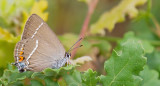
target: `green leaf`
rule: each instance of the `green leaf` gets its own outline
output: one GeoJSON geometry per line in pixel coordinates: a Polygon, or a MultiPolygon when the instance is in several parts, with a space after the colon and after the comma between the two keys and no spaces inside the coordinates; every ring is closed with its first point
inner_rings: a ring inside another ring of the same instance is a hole
{"type": "Polygon", "coordinates": [[[146,53],[152,53],[154,51],[154,47],[148,42],[150,41],[142,41],[142,44],[146,53]]]}
{"type": "Polygon", "coordinates": [[[31,77],[32,78],[36,78],[37,77],[41,79],[44,79],[46,77],[43,72],[34,72],[31,77]]]}
{"type": "Polygon", "coordinates": [[[31,86],[43,86],[43,85],[40,81],[36,80],[31,80],[31,86]]]}
{"type": "Polygon", "coordinates": [[[72,72],[74,70],[75,66],[69,65],[69,66],[58,68],[60,69],[55,69],[47,68],[45,69],[41,72],[37,72],[33,73],[31,77],[33,78],[38,77],[42,79],[43,79],[47,76],[54,77],[55,78],[60,75],[62,75],[68,72],[72,72]]]}
{"type": "Polygon", "coordinates": [[[2,77],[1,78],[1,79],[4,85],[6,82],[8,84],[16,82],[22,80],[26,79],[26,78],[31,76],[32,72],[28,71],[23,73],[19,73],[17,69],[15,70],[7,70],[7,68],[4,72],[2,77]]]}
{"type": "Polygon", "coordinates": [[[97,72],[92,70],[93,69],[89,69],[81,76],[83,76],[82,81],[83,79],[83,83],[87,86],[96,86],[96,85],[100,79],[101,78],[97,77],[97,72]]]}
{"type": "Polygon", "coordinates": [[[60,69],[54,69],[48,68],[43,71],[46,76],[55,76],[55,77],[59,74],[60,75],[65,74],[67,72],[72,72],[74,70],[75,66],[69,65],[69,66],[58,68],[60,69]]]}
{"type": "Polygon", "coordinates": [[[150,68],[155,70],[159,72],[160,75],[160,51],[156,50],[152,53],[150,54],[148,54],[146,55],[147,59],[147,63],[149,67],[150,68]]]}
{"type": "Polygon", "coordinates": [[[116,23],[122,22],[125,21],[125,16],[128,15],[129,15],[130,18],[135,18],[138,14],[138,8],[137,10],[136,6],[146,4],[144,3],[148,0],[122,0],[119,4],[110,11],[109,12],[105,12],[104,15],[103,13],[97,22],[91,26],[90,32],[93,34],[95,34],[99,33],[103,34],[105,33],[104,30],[106,28],[110,31],[112,31],[116,23]]]}
{"type": "Polygon", "coordinates": [[[142,40],[138,38],[136,38],[134,33],[132,32],[128,32],[124,35],[124,39],[123,40],[125,41],[129,39],[133,39],[138,41],[141,42],[142,45],[144,49],[145,53],[152,53],[154,49],[154,48],[150,43],[149,41],[142,40]]]}
{"type": "Polygon", "coordinates": [[[80,73],[79,71],[75,70],[72,72],[64,74],[63,77],[66,82],[67,86],[96,86],[96,85],[100,79],[101,78],[97,77],[97,72],[95,71],[94,73],[92,69],[88,69],[88,70],[83,73],[85,74],[80,73]]]}
{"type": "Polygon", "coordinates": [[[82,86],[82,81],[80,72],[79,72],[76,70],[74,70],[74,72],[70,74],[67,74],[63,75],[65,82],[66,80],[67,86],[82,86]]]}
{"type": "Polygon", "coordinates": [[[67,85],[64,79],[60,79],[58,82],[59,86],[67,86],[67,85]]]}
{"type": "Polygon", "coordinates": [[[8,86],[24,86],[24,82],[22,81],[18,81],[14,83],[9,83],[8,86]]]}
{"type": "Polygon", "coordinates": [[[140,86],[160,86],[160,79],[158,78],[159,76],[158,72],[154,70],[149,69],[147,66],[145,66],[143,71],[140,72],[140,76],[142,77],[143,81],[142,81],[140,86]]]}
{"type": "Polygon", "coordinates": [[[144,55],[144,51],[142,47],[142,44],[137,41],[138,40],[131,39],[125,40],[127,39],[123,40],[122,41],[112,53],[112,55],[109,60],[106,61],[104,65],[104,68],[107,73],[107,75],[105,76],[103,75],[99,78],[101,78],[101,81],[104,86],[137,86],[140,79],[137,79],[138,76],[137,76],[142,69],[143,71],[143,66],[144,66],[146,62],[146,58],[142,55],[144,55]]]}
{"type": "Polygon", "coordinates": [[[135,85],[137,86],[141,83],[142,79],[141,77],[133,75],[135,85]]]}
{"type": "Polygon", "coordinates": [[[59,86],[57,82],[53,81],[54,80],[50,78],[46,78],[44,79],[45,83],[45,86],[59,86]]]}

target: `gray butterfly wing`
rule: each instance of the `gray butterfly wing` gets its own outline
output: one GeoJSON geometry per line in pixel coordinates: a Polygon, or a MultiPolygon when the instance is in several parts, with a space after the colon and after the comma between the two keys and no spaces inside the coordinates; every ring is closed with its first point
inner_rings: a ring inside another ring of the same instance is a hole
{"type": "MultiPolygon", "coordinates": [[[[53,65],[54,64],[58,61],[56,60],[62,60],[60,59],[55,58],[55,56],[48,55],[53,52],[57,52],[56,49],[53,50],[49,48],[53,47],[45,42],[46,41],[40,40],[40,41],[36,39],[32,38],[34,39],[28,38],[30,39],[26,39],[19,41],[21,42],[18,42],[16,47],[18,48],[16,49],[15,50],[15,56],[17,56],[17,50],[19,50],[20,52],[21,48],[25,49],[22,51],[24,52],[22,56],[25,58],[24,61],[21,62],[24,62],[27,66],[28,64],[28,68],[31,68],[32,71],[41,71],[46,68],[50,67],[50,69],[53,65]]],[[[57,57],[60,57],[61,55],[62,54],[57,54],[57,57]]],[[[15,57],[16,61],[18,60],[15,57]]],[[[64,55],[63,56],[64,58],[64,55]]]]}
{"type": "MultiPolygon", "coordinates": [[[[22,37],[22,41],[19,42],[21,42],[19,46],[24,44],[25,45],[24,49],[24,53],[26,64],[28,59],[29,64],[28,67],[30,67],[34,70],[36,71],[40,71],[44,69],[44,68],[51,67],[53,63],[54,63],[58,60],[62,60],[63,59],[65,54],[65,50],[63,46],[58,39],[55,34],[49,27],[40,17],[35,14],[34,14],[30,16],[26,23],[22,37]],[[35,49],[34,53],[31,52],[35,49]],[[38,44],[36,43],[38,40],[38,44]],[[37,48],[35,47],[38,46],[37,48]],[[31,56],[29,55],[32,54],[31,56]]],[[[17,50],[14,52],[16,52],[17,50]]]]}

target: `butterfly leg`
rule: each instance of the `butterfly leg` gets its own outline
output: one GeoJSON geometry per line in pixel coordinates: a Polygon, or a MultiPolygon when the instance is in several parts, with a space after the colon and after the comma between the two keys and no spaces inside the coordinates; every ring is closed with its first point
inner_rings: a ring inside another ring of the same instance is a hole
{"type": "Polygon", "coordinates": [[[69,63],[69,62],[67,59],[67,67],[69,63]]]}
{"type": "Polygon", "coordinates": [[[67,67],[68,65],[68,64],[72,64],[71,60],[69,58],[67,61],[67,67]]]}

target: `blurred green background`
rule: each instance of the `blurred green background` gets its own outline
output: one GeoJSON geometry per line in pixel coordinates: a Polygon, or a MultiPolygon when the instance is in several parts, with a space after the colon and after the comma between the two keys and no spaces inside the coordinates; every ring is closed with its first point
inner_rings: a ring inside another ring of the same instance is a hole
{"type": "MultiPolygon", "coordinates": [[[[48,24],[58,36],[66,49],[66,50],[77,40],[84,22],[88,9],[88,8],[87,4],[82,1],[74,0],[0,0],[0,67],[2,71],[7,65],[14,61],[13,53],[15,45],[20,39],[21,34],[22,34],[25,23],[28,17],[33,13],[35,13],[42,17],[48,24]]],[[[82,44],[85,46],[77,52],[77,57],[80,56],[89,55],[94,56],[97,58],[102,57],[100,56],[105,57],[105,59],[109,57],[111,52],[111,49],[114,48],[116,42],[117,42],[116,38],[118,39],[122,37],[128,31],[133,31],[135,34],[137,38],[143,39],[147,40],[152,41],[153,45],[155,45],[155,48],[153,52],[147,54],[147,56],[152,56],[154,53],[152,61],[153,60],[158,58],[160,57],[156,54],[159,54],[159,44],[157,44],[157,40],[158,42],[160,38],[160,28],[157,28],[159,24],[160,20],[160,10],[159,12],[160,6],[160,0],[145,0],[147,1],[144,5],[140,6],[137,7],[138,11],[138,15],[134,18],[130,19],[129,15],[125,13],[125,19],[121,22],[117,22],[114,27],[112,32],[105,30],[106,35],[105,33],[104,37],[110,37],[109,39],[103,40],[99,39],[95,39],[93,40],[99,43],[92,42],[89,38],[93,35],[87,35],[86,38],[82,44]],[[97,54],[98,55],[93,55],[93,47],[97,47],[99,51],[94,50],[97,54]]],[[[89,31],[91,26],[92,25],[99,20],[102,14],[110,10],[118,5],[122,0],[99,0],[99,1],[95,9],[93,14],[92,14],[88,29],[89,31]]],[[[160,63],[150,64],[150,62],[147,63],[153,68],[159,71],[160,71],[160,66],[159,68],[160,63]]],[[[100,66],[96,66],[98,71],[100,69],[99,68],[103,67],[103,63],[96,63],[100,66]]],[[[98,59],[92,58],[96,61],[98,59]]],[[[102,59],[103,61],[98,61],[100,62],[104,62],[104,60],[102,59]]],[[[100,36],[94,34],[94,36],[100,36]]]]}

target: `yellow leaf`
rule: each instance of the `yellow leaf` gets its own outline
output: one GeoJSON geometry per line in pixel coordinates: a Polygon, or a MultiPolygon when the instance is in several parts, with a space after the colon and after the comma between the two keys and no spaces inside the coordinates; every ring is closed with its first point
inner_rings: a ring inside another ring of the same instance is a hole
{"type": "Polygon", "coordinates": [[[89,56],[82,56],[84,57],[80,57],[74,60],[71,60],[71,62],[73,65],[80,64],[84,64],[85,62],[92,61],[92,58],[89,56]]]}
{"type": "Polygon", "coordinates": [[[48,5],[47,0],[39,0],[41,1],[36,2],[38,1],[35,1],[31,9],[30,13],[28,13],[25,11],[23,11],[23,23],[21,28],[23,29],[20,31],[23,31],[24,27],[26,22],[30,15],[31,16],[33,14],[37,14],[38,15],[45,21],[49,20],[48,19],[48,12],[44,12],[48,7],[48,5]]]}
{"type": "Polygon", "coordinates": [[[47,21],[48,17],[48,12],[44,12],[48,7],[48,5],[47,0],[41,0],[39,1],[34,3],[33,8],[32,6],[31,13],[29,14],[34,14],[34,13],[38,15],[45,21],[47,21]]]}
{"type": "Polygon", "coordinates": [[[0,26],[0,40],[5,40],[9,42],[13,42],[14,40],[13,41],[14,37],[14,36],[5,29],[2,29],[0,26]]]}
{"type": "Polygon", "coordinates": [[[91,27],[90,31],[92,34],[96,34],[98,33],[103,34],[105,33],[104,30],[106,28],[111,32],[113,29],[116,23],[123,22],[125,20],[125,16],[128,15],[129,15],[130,18],[132,18],[136,17],[138,13],[138,8],[137,10],[136,6],[141,5],[142,5],[148,0],[122,0],[119,4],[110,11],[109,12],[105,12],[105,13],[101,15],[100,19],[94,24],[91,27]]]}

